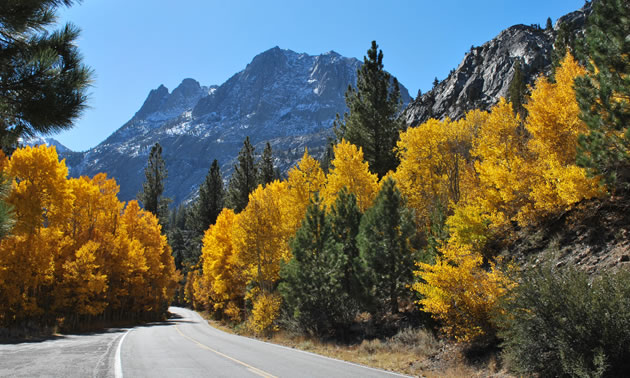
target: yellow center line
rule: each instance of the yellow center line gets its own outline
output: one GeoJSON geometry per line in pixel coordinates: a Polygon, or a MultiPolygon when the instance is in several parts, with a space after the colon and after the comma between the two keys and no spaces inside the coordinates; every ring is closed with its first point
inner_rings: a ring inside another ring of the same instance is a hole
{"type": "Polygon", "coordinates": [[[175,328],[180,335],[188,339],[196,344],[203,349],[208,350],[220,356],[232,361],[245,367],[250,371],[260,376],[267,378],[277,378],[277,377],[264,371],[254,367],[246,363],[229,356],[214,349],[209,347],[193,338],[184,334],[178,327],[176,324],[175,328]]]}

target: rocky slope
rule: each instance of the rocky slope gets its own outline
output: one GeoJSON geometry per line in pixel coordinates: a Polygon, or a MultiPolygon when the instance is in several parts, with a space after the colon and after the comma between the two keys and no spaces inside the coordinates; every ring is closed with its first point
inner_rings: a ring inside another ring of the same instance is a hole
{"type": "MultiPolygon", "coordinates": [[[[156,141],[161,144],[169,175],[165,187],[165,194],[178,203],[190,198],[204,178],[213,159],[219,159],[224,176],[229,174],[245,137],[249,136],[258,154],[262,152],[264,144],[269,140],[274,151],[276,166],[285,171],[301,157],[305,145],[312,152],[322,151],[331,133],[331,126],[336,114],[346,112],[344,94],[348,85],[356,83],[356,72],[361,62],[353,58],[345,58],[332,51],[318,56],[311,56],[275,47],[256,56],[246,68],[219,86],[204,87],[192,79],[185,79],[172,93],[163,85],[151,91],[141,109],[124,125],[99,145],[84,153],[68,153],[64,155],[73,176],[90,175],[105,171],[121,185],[120,196],[122,200],[134,199],[144,180],[143,172],[150,148],[156,141]]],[[[401,87],[404,103],[410,100],[407,90],[401,87]]]]}
{"type": "Polygon", "coordinates": [[[479,47],[472,47],[458,67],[450,72],[449,76],[429,91],[415,99],[406,109],[403,116],[408,125],[418,125],[432,118],[442,119],[446,117],[453,119],[461,118],[467,111],[474,109],[488,110],[492,106],[502,97],[506,97],[516,66],[520,63],[523,76],[527,84],[533,84],[538,75],[547,74],[551,71],[553,44],[563,24],[573,35],[583,33],[586,17],[590,12],[590,4],[586,7],[566,15],[559,19],[552,30],[543,30],[537,25],[515,25],[503,31],[495,38],[479,47]]]}

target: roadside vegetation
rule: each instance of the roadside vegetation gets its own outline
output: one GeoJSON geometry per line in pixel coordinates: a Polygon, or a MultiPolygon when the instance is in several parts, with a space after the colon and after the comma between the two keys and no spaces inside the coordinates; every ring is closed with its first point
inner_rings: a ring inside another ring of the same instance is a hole
{"type": "MultiPolygon", "coordinates": [[[[630,5],[624,0],[595,1],[585,39],[554,53],[560,57],[551,77],[540,76],[530,88],[517,82],[510,88],[510,101],[502,99],[488,111],[472,110],[459,120],[436,119],[405,129],[399,117],[402,105],[397,81],[383,70],[383,53],[373,41],[358,74],[358,83],[345,94],[349,112],[335,120],[335,136],[322,163],[305,151],[301,160],[283,178],[275,171],[269,143],[257,161],[249,137],[245,140],[228,187],[224,189],[218,162],[213,163],[193,205],[167,211],[168,199],[161,197],[166,176],[160,145],[153,146],[145,173],[147,180],[137,202],[118,202],[116,183],[102,174],[91,178],[68,179],[64,161],[60,162],[53,147],[19,148],[0,158],[0,167],[5,178],[0,211],[0,327],[18,327],[25,324],[81,324],[96,319],[143,319],[163,316],[171,300],[201,310],[231,330],[329,356],[414,375],[463,375],[618,376],[628,370],[630,309],[627,253],[612,268],[586,273],[557,258],[556,252],[577,253],[577,243],[564,246],[560,237],[553,246],[519,256],[517,243],[538,245],[550,220],[572,213],[572,223],[596,228],[577,208],[627,197],[630,189],[630,43],[630,5]],[[523,230],[539,230],[523,237],[523,230]]],[[[616,239],[625,242],[630,222],[621,221],[616,239]]],[[[5,117],[17,123],[5,125],[11,139],[21,120],[5,117]]],[[[41,2],[54,9],[58,2],[41,2]]]]}

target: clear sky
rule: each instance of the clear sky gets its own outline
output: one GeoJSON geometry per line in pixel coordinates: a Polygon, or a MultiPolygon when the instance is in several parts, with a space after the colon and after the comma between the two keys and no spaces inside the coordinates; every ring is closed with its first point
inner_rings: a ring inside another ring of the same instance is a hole
{"type": "Polygon", "coordinates": [[[383,52],[385,69],[397,77],[414,98],[420,88],[423,92],[430,89],[434,78],[444,79],[452,68],[456,68],[471,45],[478,46],[493,38],[502,30],[514,24],[540,24],[543,28],[549,16],[554,23],[558,17],[578,9],[584,4],[584,0],[392,0],[388,1],[358,0],[263,0],[86,0],[80,4],[59,10],[60,22],[71,22],[83,29],[78,44],[86,62],[95,72],[94,84],[90,91],[89,108],[71,130],[52,136],[71,149],[81,151],[97,145],[132,117],[142,104],[149,91],[163,84],[172,91],[185,77],[194,78],[203,85],[221,84],[248,64],[254,56],[274,46],[315,55],[333,50],[345,56],[362,59],[372,40],[376,40],[383,52]]]}

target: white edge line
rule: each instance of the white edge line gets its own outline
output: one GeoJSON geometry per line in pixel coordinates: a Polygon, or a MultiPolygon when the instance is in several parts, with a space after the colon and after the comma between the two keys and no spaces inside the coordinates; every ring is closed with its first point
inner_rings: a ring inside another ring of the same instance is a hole
{"type": "Polygon", "coordinates": [[[123,378],[121,359],[121,351],[123,342],[125,338],[129,333],[131,330],[130,328],[121,338],[118,344],[115,356],[115,369],[114,374],[115,378],[123,378]]]}
{"type": "Polygon", "coordinates": [[[302,353],[321,358],[335,361],[347,364],[366,369],[383,373],[387,373],[394,376],[403,377],[410,377],[410,376],[387,370],[372,367],[335,358],[302,350],[297,348],[293,348],[286,346],[269,342],[263,341],[258,339],[225,332],[221,330],[211,326],[206,319],[205,319],[195,311],[186,308],[184,309],[195,313],[203,322],[203,323],[214,330],[230,335],[249,340],[273,346],[279,348],[302,353]]]}

